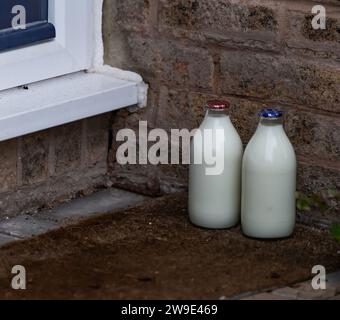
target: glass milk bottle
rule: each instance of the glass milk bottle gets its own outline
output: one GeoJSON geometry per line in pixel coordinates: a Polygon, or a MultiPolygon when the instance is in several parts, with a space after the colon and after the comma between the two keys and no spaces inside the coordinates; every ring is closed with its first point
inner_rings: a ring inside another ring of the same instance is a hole
{"type": "Polygon", "coordinates": [[[193,137],[191,144],[190,154],[191,162],[189,170],[189,216],[192,223],[198,226],[208,228],[219,229],[232,227],[238,223],[240,216],[240,203],[241,171],[243,148],[242,142],[229,117],[226,113],[229,103],[225,101],[209,101],[207,104],[207,109],[205,117],[201,125],[193,137]]]}
{"type": "Polygon", "coordinates": [[[265,109],[260,112],[260,122],[256,131],[246,148],[243,161],[242,176],[242,208],[241,213],[242,229],[245,235],[257,238],[281,238],[290,236],[293,232],[295,224],[296,206],[295,198],[296,184],[296,158],[294,150],[283,128],[282,112],[274,109],[265,109]]]}

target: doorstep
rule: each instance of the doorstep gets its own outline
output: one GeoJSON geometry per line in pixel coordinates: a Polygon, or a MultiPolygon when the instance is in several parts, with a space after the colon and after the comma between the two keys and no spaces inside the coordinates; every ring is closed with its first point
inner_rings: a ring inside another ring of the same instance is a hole
{"type": "Polygon", "coordinates": [[[0,246],[7,244],[14,241],[19,240],[19,238],[12,236],[7,235],[5,234],[1,234],[0,232],[0,246]]]}
{"type": "Polygon", "coordinates": [[[80,221],[94,216],[129,208],[145,201],[148,197],[134,193],[114,188],[110,188],[97,192],[85,197],[75,199],[67,203],[65,203],[51,210],[43,211],[36,214],[24,214],[13,218],[0,221],[0,246],[4,245],[16,240],[30,238],[67,225],[76,223],[80,221]]]}

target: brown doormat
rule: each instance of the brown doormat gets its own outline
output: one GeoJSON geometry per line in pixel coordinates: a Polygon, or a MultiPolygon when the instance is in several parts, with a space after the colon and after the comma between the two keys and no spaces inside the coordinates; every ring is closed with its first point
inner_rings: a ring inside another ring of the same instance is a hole
{"type": "Polygon", "coordinates": [[[329,272],[340,269],[340,247],[329,235],[326,231],[315,230],[304,226],[298,226],[293,237],[289,239],[272,241],[263,241],[248,239],[242,236],[239,229],[214,231],[193,227],[188,220],[186,207],[187,199],[186,194],[179,194],[151,200],[137,207],[109,215],[99,217],[28,240],[14,243],[0,249],[0,298],[17,298],[50,299],[68,298],[143,299],[192,299],[196,298],[217,299],[255,290],[286,285],[312,277],[311,270],[314,265],[324,265],[329,272]],[[10,290],[11,266],[20,264],[26,268],[27,276],[27,289],[22,291],[10,290]]]}

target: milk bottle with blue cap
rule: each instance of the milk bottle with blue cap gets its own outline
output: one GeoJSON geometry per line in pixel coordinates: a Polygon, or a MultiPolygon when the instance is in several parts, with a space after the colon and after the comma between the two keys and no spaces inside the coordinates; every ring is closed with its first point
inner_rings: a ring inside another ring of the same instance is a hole
{"type": "Polygon", "coordinates": [[[243,160],[242,171],[242,190],[241,215],[242,229],[245,235],[257,238],[281,238],[290,236],[293,232],[295,224],[296,206],[295,198],[296,184],[296,158],[294,150],[284,130],[281,111],[274,109],[265,109],[260,112],[260,122],[256,131],[246,148],[243,160]]]}

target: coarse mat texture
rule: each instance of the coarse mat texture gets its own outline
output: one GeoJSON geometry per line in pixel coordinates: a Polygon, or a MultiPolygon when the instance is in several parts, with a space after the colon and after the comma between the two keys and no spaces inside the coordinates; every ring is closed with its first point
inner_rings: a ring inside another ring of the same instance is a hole
{"type": "Polygon", "coordinates": [[[195,227],[188,221],[187,206],[187,194],[182,193],[149,200],[133,208],[97,217],[23,241],[18,241],[0,248],[0,299],[14,299],[18,298],[33,299],[214,299],[227,298],[247,292],[283,286],[312,278],[311,270],[314,265],[324,265],[328,272],[340,270],[340,247],[327,232],[299,225],[290,239],[261,241],[244,237],[239,227],[228,230],[208,230],[195,227]],[[10,288],[12,274],[10,269],[15,265],[22,265],[26,268],[27,278],[27,290],[14,290],[10,288]]]}

